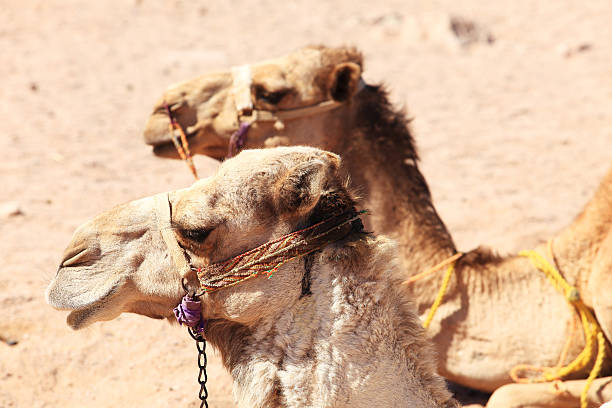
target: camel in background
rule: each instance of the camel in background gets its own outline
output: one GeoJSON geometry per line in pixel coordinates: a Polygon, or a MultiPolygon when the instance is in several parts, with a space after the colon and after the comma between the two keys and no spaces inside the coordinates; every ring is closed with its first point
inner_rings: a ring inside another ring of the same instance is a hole
{"type": "Polygon", "coordinates": [[[236,281],[201,296],[206,338],[221,351],[223,362],[234,378],[234,395],[240,407],[457,407],[442,378],[436,374],[433,351],[413,307],[402,292],[395,242],[364,232],[353,199],[339,173],[340,157],[317,149],[302,147],[247,151],[224,163],[214,176],[197,182],[190,188],[126,203],[98,216],[78,229],[47,292],[48,304],[62,310],[71,310],[67,323],[76,329],[129,312],[174,320],[173,308],[185,293],[181,278],[187,279],[189,288],[200,288],[194,268],[205,268],[200,280],[215,280],[215,266],[228,258],[235,269],[233,257],[260,246],[280,252],[289,235],[300,234],[308,246],[291,248],[290,257],[267,262],[270,268],[236,285],[236,281]],[[184,261],[178,263],[164,233],[170,234],[184,261]],[[177,265],[186,262],[184,269],[177,265]]]}
{"type": "MultiPolygon", "coordinates": [[[[306,47],[285,56],[228,72],[207,74],[169,87],[154,109],[144,132],[145,140],[159,156],[175,157],[163,104],[167,103],[187,135],[193,152],[222,160],[230,150],[288,145],[309,145],[332,151],[343,158],[344,170],[363,197],[363,206],[373,211],[367,226],[377,233],[389,235],[398,241],[405,277],[411,276],[453,255],[457,250],[449,233],[433,206],[428,186],[418,167],[418,156],[405,114],[391,105],[383,87],[364,84],[360,79],[363,67],[361,54],[353,48],[306,47]]],[[[581,351],[585,341],[579,331],[570,330],[574,314],[563,297],[527,258],[515,255],[498,256],[483,247],[466,253],[457,263],[448,292],[429,331],[439,353],[439,372],[448,379],[465,386],[488,392],[498,390],[488,405],[511,406],[512,395],[531,401],[537,401],[543,406],[574,406],[590,367],[574,376],[577,380],[565,382],[567,393],[548,393],[549,384],[511,384],[509,372],[515,365],[525,363],[540,366],[555,366],[569,335],[575,336],[567,357],[570,361],[581,351]]],[[[584,303],[593,311],[609,342],[612,337],[612,298],[607,294],[612,285],[612,168],[605,177],[594,196],[574,222],[554,237],[552,246],[558,267],[568,282],[577,288],[584,303]]],[[[441,277],[435,276],[417,282],[405,289],[416,302],[419,313],[423,315],[435,300],[441,277]]],[[[593,405],[612,398],[612,386],[609,377],[598,380],[588,396],[593,405]]],[[[607,355],[602,373],[609,376],[611,360],[607,355]]],[[[547,246],[541,245],[534,249],[545,255],[547,246]]]]}

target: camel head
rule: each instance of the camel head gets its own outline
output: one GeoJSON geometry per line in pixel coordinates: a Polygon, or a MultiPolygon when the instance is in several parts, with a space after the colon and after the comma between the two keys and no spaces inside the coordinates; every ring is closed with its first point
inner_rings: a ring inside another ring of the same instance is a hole
{"type": "Polygon", "coordinates": [[[172,86],[166,90],[156,105],[144,131],[145,142],[153,146],[155,155],[178,158],[172,142],[166,105],[186,133],[192,153],[206,155],[219,159],[225,158],[231,145],[230,140],[243,124],[251,125],[246,132],[245,148],[258,148],[288,145],[311,145],[327,150],[335,150],[335,138],[329,136],[337,135],[346,122],[342,117],[353,96],[361,87],[362,58],[360,53],[352,48],[310,47],[300,49],[282,57],[243,67],[234,68],[229,72],[210,73],[172,86]]]}
{"type": "MultiPolygon", "coordinates": [[[[185,260],[196,269],[224,261],[276,238],[318,222],[341,207],[353,208],[353,202],[338,174],[339,156],[309,147],[283,147],[278,149],[247,150],[222,164],[215,175],[197,182],[189,188],[130,202],[116,207],[94,218],[78,228],[65,252],[59,268],[46,293],[48,303],[59,310],[71,310],[67,323],[76,330],[97,321],[113,319],[123,312],[131,312],[155,318],[173,318],[172,310],[186,293],[182,286],[183,277],[189,290],[199,290],[198,278],[193,270],[181,271],[173,260],[173,256],[162,236],[164,231],[169,232],[185,260]],[[169,214],[166,220],[157,206],[162,196],[169,214]]],[[[301,262],[287,262],[269,279],[260,276],[203,296],[203,312],[206,319],[226,319],[246,325],[253,323],[268,311],[280,310],[300,296],[304,271],[301,262]]]]}

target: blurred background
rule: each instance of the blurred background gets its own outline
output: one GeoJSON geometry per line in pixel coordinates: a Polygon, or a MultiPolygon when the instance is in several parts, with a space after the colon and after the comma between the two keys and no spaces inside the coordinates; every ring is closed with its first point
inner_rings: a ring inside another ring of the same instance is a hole
{"type": "MultiPolygon", "coordinates": [[[[102,2],[67,0],[3,0],[0,9],[0,362],[0,407],[138,407],[197,406],[197,373],[195,344],[182,329],[131,314],[75,333],[65,325],[65,313],[54,311],[44,303],[43,293],[75,228],[92,216],[116,204],[147,195],[188,186],[193,180],[184,163],[154,157],[142,139],[142,130],[155,102],[168,85],[208,72],[278,56],[306,44],[355,45],[365,54],[365,81],[386,84],[395,104],[409,111],[421,157],[421,168],[430,185],[436,206],[462,251],[484,243],[504,253],[530,247],[569,223],[589,199],[612,161],[612,4],[609,0],[575,1],[390,1],[247,1],[109,0],[102,2]]],[[[232,407],[231,381],[214,355],[208,368],[211,407],[232,407]]],[[[198,171],[205,176],[217,168],[214,160],[196,156],[198,171]]]]}

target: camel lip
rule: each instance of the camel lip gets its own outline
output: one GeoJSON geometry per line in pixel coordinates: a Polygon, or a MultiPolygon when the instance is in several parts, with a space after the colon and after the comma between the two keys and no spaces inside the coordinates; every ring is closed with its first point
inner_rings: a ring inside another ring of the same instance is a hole
{"type": "Polygon", "coordinates": [[[54,299],[49,297],[49,293],[47,292],[46,300],[48,305],[52,307],[52,308],[61,312],[70,312],[70,314],[77,313],[84,310],[92,308],[95,304],[95,302],[89,305],[81,306],[77,306],[65,303],[60,300],[54,299]]]}
{"type": "MultiPolygon", "coordinates": [[[[55,279],[49,285],[45,291],[45,299],[47,304],[56,310],[61,311],[77,311],[83,309],[89,308],[97,302],[92,302],[85,304],[74,304],[74,298],[61,296],[61,294],[58,294],[57,288],[55,284],[55,279]]],[[[59,267],[57,274],[64,268],[59,267]]]]}
{"type": "MultiPolygon", "coordinates": [[[[145,139],[145,143],[153,147],[164,146],[174,146],[170,134],[167,132],[163,132],[165,133],[158,134],[153,137],[149,135],[145,139]]],[[[195,138],[197,134],[191,134],[185,133],[188,142],[192,142],[195,138]]]]}
{"type": "Polygon", "coordinates": [[[166,158],[177,159],[181,159],[176,149],[171,141],[161,142],[152,145],[153,147],[152,149],[155,156],[166,158]]]}
{"type": "Polygon", "coordinates": [[[97,310],[97,302],[86,307],[73,310],[69,313],[66,319],[67,324],[74,330],[79,330],[89,325],[89,322],[97,310]]]}
{"type": "MultiPolygon", "coordinates": [[[[201,154],[217,160],[222,160],[226,158],[228,151],[227,146],[192,146],[192,155],[201,154]]],[[[158,157],[176,159],[181,159],[174,145],[170,140],[166,142],[153,145],[153,154],[158,157]]],[[[188,136],[188,140],[192,139],[188,136]]]]}
{"type": "MultiPolygon", "coordinates": [[[[168,117],[164,110],[160,112],[154,112],[149,119],[143,132],[144,141],[148,145],[155,146],[167,144],[172,144],[171,136],[169,132],[169,122],[168,117]]],[[[190,134],[186,132],[187,139],[189,140],[195,137],[195,134],[190,134]]]]}

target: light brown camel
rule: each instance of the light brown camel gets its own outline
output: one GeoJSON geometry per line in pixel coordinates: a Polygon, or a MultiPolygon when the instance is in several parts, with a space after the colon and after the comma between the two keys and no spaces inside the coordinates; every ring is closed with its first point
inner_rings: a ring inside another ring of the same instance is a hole
{"type": "MultiPolygon", "coordinates": [[[[253,123],[246,135],[245,146],[249,148],[305,144],[330,150],[342,156],[347,173],[364,198],[364,207],[373,210],[368,227],[397,239],[405,273],[412,274],[428,268],[455,253],[456,249],[451,237],[432,204],[428,186],[418,167],[418,158],[405,114],[391,106],[382,86],[360,85],[363,57],[353,48],[306,47],[280,58],[252,65],[249,88],[254,110],[275,112],[276,117],[286,115],[281,127],[270,120],[253,123]],[[333,109],[311,112],[308,107],[330,101],[340,102],[333,109]]],[[[515,255],[497,256],[482,247],[469,252],[458,261],[449,291],[430,329],[440,357],[439,372],[447,378],[462,385],[489,392],[512,382],[508,372],[516,365],[524,363],[540,366],[555,366],[569,334],[573,315],[564,298],[526,258],[515,255]]],[[[238,128],[240,121],[249,121],[248,110],[244,110],[244,77],[236,82],[231,72],[218,72],[171,86],[163,95],[145,129],[145,139],[158,155],[175,157],[174,149],[169,141],[168,122],[160,102],[166,101],[187,133],[192,151],[221,159],[227,154],[230,137],[238,128]]],[[[606,176],[594,197],[572,224],[554,237],[553,248],[559,268],[569,282],[577,287],[585,303],[593,310],[608,339],[612,339],[612,297],[606,295],[612,285],[612,169],[606,176]]],[[[435,275],[406,288],[416,301],[419,313],[424,314],[433,302],[440,284],[441,275],[435,275]]],[[[540,390],[551,388],[545,385],[511,385],[508,391],[500,390],[499,394],[520,392],[528,401],[531,389],[535,398],[547,400],[542,406],[575,406],[576,401],[569,396],[549,393],[542,397],[540,390]]],[[[575,357],[585,343],[578,329],[568,359],[575,357]]],[[[591,397],[594,405],[605,399],[592,387],[591,397]]],[[[581,389],[584,381],[565,383],[570,389],[581,389]]],[[[607,357],[603,373],[609,376],[611,360],[607,357]]],[[[608,399],[612,398],[611,384],[603,390],[608,399]]],[[[599,379],[596,385],[609,384],[610,378],[599,379]]],[[[586,378],[588,368],[574,377],[586,378]]],[[[490,406],[504,398],[499,396],[490,401],[490,406]]],[[[545,244],[535,248],[545,255],[545,244]]]]}
{"type": "MultiPolygon", "coordinates": [[[[167,249],[160,229],[172,225],[172,235],[182,249],[178,251],[193,267],[208,267],[295,231],[319,224],[306,239],[314,244],[300,253],[306,257],[283,258],[278,269],[267,278],[260,275],[202,296],[202,312],[206,322],[205,335],[222,353],[223,361],[234,378],[234,395],[240,407],[458,407],[435,368],[433,352],[413,307],[401,292],[395,244],[389,239],[364,233],[351,197],[338,171],[340,157],[317,149],[296,147],[244,152],[223,164],[214,176],[198,182],[190,188],[160,196],[170,219],[164,219],[164,210],[156,211],[160,195],[131,202],[104,213],[77,229],[56,276],[47,290],[48,303],[57,308],[71,310],[67,323],[78,329],[100,320],[109,320],[126,311],[174,320],[173,309],[184,293],[181,283],[182,273],[194,287],[198,285],[195,271],[174,267],[172,249],[167,249]]],[[[214,272],[204,272],[204,279],[213,279],[214,272]]]]}

